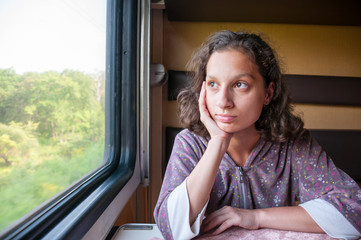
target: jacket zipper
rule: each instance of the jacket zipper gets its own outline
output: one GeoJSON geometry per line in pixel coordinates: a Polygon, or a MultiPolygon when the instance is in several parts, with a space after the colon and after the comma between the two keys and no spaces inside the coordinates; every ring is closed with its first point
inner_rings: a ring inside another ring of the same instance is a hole
{"type": "Polygon", "coordinates": [[[241,186],[242,190],[243,200],[243,206],[244,204],[243,208],[247,208],[246,195],[245,190],[245,186],[244,182],[243,173],[242,167],[239,167],[240,177],[241,186]]]}

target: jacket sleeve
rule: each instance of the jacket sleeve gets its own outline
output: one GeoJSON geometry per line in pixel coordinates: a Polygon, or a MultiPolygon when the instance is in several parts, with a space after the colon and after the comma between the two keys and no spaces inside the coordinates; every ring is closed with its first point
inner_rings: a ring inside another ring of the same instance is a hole
{"type": "Polygon", "coordinates": [[[307,131],[303,136],[296,140],[292,152],[293,165],[296,169],[298,174],[298,182],[300,202],[304,203],[313,199],[320,199],[326,201],[337,209],[358,232],[361,232],[361,192],[360,188],[356,182],[344,172],[336,167],[332,160],[312,136],[307,131]]]}
{"type": "Polygon", "coordinates": [[[167,209],[170,228],[172,232],[173,238],[179,240],[185,239],[186,240],[191,239],[195,237],[200,234],[200,229],[208,202],[204,206],[202,210],[198,215],[192,226],[190,226],[189,201],[188,193],[186,184],[187,178],[183,183],[174,189],[170,195],[167,201],[167,209]]]}
{"type": "MultiPolygon", "coordinates": [[[[183,132],[188,130],[184,130],[176,136],[172,152],[168,164],[163,181],[159,197],[157,203],[155,207],[154,214],[155,220],[159,229],[166,240],[170,239],[174,239],[173,233],[171,227],[169,214],[168,209],[168,199],[173,191],[184,182],[194,168],[200,158],[203,154],[199,144],[196,139],[192,138],[192,134],[189,132],[183,132]]],[[[180,208],[179,211],[184,211],[184,208],[180,208]]]]}
{"type": "Polygon", "coordinates": [[[334,206],[327,202],[321,199],[314,199],[299,205],[304,208],[317,224],[330,236],[334,238],[350,240],[351,239],[360,239],[361,235],[356,229],[334,206]]]}

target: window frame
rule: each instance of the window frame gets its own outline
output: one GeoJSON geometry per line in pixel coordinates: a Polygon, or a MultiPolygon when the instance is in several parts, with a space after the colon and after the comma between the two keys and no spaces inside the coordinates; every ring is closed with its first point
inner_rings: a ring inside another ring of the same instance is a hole
{"type": "Polygon", "coordinates": [[[138,145],[138,108],[139,56],[139,1],[127,0],[107,0],[106,66],[106,102],[105,119],[106,123],[105,132],[105,149],[103,161],[103,165],[69,187],[64,191],[46,202],[0,234],[1,239],[36,239],[40,238],[51,239],[82,238],[101,215],[106,208],[126,185],[128,181],[133,186],[127,191],[132,192],[140,181],[140,174],[133,174],[139,172],[138,145]]]}

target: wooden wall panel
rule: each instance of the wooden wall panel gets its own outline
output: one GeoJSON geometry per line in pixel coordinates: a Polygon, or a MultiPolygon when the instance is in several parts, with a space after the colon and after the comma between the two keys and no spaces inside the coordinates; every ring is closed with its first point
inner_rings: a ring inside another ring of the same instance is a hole
{"type": "MultiPolygon", "coordinates": [[[[185,66],[193,51],[212,33],[219,30],[226,29],[235,31],[243,29],[254,32],[260,32],[264,35],[266,39],[278,53],[281,64],[285,74],[340,76],[361,77],[361,27],[339,26],[323,26],[301,25],[275,24],[219,23],[171,22],[165,20],[164,45],[164,63],[168,70],[186,70],[185,66]]],[[[361,107],[342,107],[319,105],[297,104],[295,109],[303,115],[306,127],[315,129],[319,128],[336,129],[361,129],[361,107]]],[[[176,127],[180,126],[176,113],[177,103],[163,100],[163,125],[176,127]]]]}

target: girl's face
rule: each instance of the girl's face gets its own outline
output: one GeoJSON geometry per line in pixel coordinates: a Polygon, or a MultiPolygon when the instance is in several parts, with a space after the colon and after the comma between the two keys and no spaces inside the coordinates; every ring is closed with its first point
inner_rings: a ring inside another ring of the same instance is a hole
{"type": "Polygon", "coordinates": [[[239,133],[247,130],[256,131],[255,122],[259,119],[263,106],[269,104],[273,93],[273,84],[272,82],[266,90],[263,79],[258,70],[256,65],[244,54],[236,50],[226,50],[218,52],[214,52],[209,59],[206,68],[206,102],[209,113],[214,120],[223,131],[231,133],[239,133]]]}

